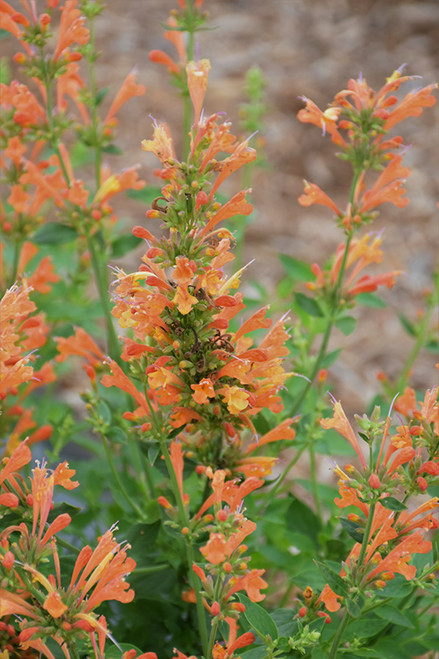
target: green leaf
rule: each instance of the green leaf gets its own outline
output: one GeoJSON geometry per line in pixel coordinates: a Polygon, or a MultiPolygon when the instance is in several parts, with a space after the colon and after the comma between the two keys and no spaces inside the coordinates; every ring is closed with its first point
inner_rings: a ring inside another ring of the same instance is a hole
{"type": "Polygon", "coordinates": [[[142,242],[142,239],[138,237],[131,234],[127,234],[119,237],[114,240],[111,244],[111,258],[120,258],[134,249],[142,242]]]}
{"type": "Polygon", "coordinates": [[[364,527],[355,523],[350,520],[346,518],[340,517],[339,519],[343,527],[349,535],[351,537],[358,543],[362,543],[364,535],[364,527]]]}
{"type": "Polygon", "coordinates": [[[111,422],[112,416],[111,411],[107,403],[103,400],[99,400],[97,407],[97,411],[100,417],[105,424],[109,424],[111,422]]]}
{"type": "Polygon", "coordinates": [[[356,319],[351,316],[347,316],[337,320],[335,323],[336,327],[341,330],[343,334],[347,336],[355,330],[356,326],[356,319]]]}
{"type": "Polygon", "coordinates": [[[301,534],[309,538],[318,546],[318,541],[317,537],[320,529],[320,524],[318,519],[314,512],[305,504],[293,495],[289,494],[290,503],[285,518],[285,522],[288,529],[296,534],[301,534]]]}
{"type": "Polygon", "coordinates": [[[379,617],[395,624],[405,627],[414,628],[414,626],[410,619],[401,611],[389,605],[384,605],[375,609],[375,614],[379,617]]]}
{"type": "Polygon", "coordinates": [[[435,354],[439,353],[439,341],[432,339],[431,338],[425,345],[426,350],[435,354]]]}
{"type": "Polygon", "coordinates": [[[258,604],[252,601],[243,594],[239,594],[238,597],[241,603],[245,605],[245,611],[243,614],[249,624],[252,628],[260,637],[264,639],[268,636],[273,640],[278,639],[278,630],[275,623],[267,611],[258,604]]]}
{"type": "Polygon", "coordinates": [[[387,305],[387,303],[375,294],[368,292],[370,293],[361,293],[356,296],[355,300],[360,304],[367,307],[378,308],[385,308],[387,305]]]}
{"type": "Polygon", "coordinates": [[[379,501],[384,508],[394,511],[401,511],[407,509],[407,506],[394,497],[386,497],[379,499],[379,501]]]}
{"type": "Polygon", "coordinates": [[[109,144],[107,145],[102,147],[102,152],[117,155],[121,155],[123,152],[121,148],[114,144],[109,144]]]}
{"type": "Polygon", "coordinates": [[[102,101],[103,101],[107,94],[109,90],[109,87],[106,87],[102,88],[97,91],[96,98],[95,102],[97,107],[102,101]]]}
{"type": "Polygon", "coordinates": [[[415,325],[407,318],[404,314],[400,313],[399,316],[400,321],[404,328],[410,336],[415,337],[417,336],[417,333],[415,325]]]}
{"type": "Polygon", "coordinates": [[[75,228],[56,222],[49,222],[38,229],[36,233],[32,237],[32,242],[41,245],[55,245],[67,243],[74,241],[79,236],[75,228]]]}
{"type": "Polygon", "coordinates": [[[286,272],[290,275],[295,279],[301,281],[307,282],[313,279],[313,274],[310,265],[306,262],[297,259],[288,255],[284,254],[280,254],[279,258],[286,272]]]}
{"type": "Polygon", "coordinates": [[[346,598],[344,602],[344,603],[349,614],[354,618],[359,618],[361,615],[361,608],[357,602],[349,598],[346,598]]]}
{"type": "Polygon", "coordinates": [[[341,352],[341,348],[334,350],[327,354],[321,363],[322,368],[327,368],[333,364],[337,359],[341,352]]]}
{"type": "Polygon", "coordinates": [[[347,585],[344,581],[340,575],[331,568],[324,563],[314,560],[314,562],[317,566],[325,578],[327,582],[330,587],[335,593],[344,597],[348,597],[349,594],[347,585]]]}
{"type": "Polygon", "coordinates": [[[376,650],[382,653],[383,656],[387,659],[413,659],[413,655],[407,652],[403,646],[396,639],[386,638],[380,638],[375,647],[376,650]]]}
{"type": "Polygon", "coordinates": [[[318,317],[323,317],[323,313],[318,303],[314,299],[307,296],[299,292],[294,294],[294,298],[297,305],[304,311],[311,316],[318,317]]]}

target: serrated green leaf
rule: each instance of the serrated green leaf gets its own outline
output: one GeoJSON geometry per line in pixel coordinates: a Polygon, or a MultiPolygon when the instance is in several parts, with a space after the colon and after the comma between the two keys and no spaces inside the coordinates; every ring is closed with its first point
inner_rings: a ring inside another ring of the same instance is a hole
{"type": "Polygon", "coordinates": [[[348,597],[349,594],[347,585],[344,581],[341,576],[326,564],[316,560],[313,561],[317,566],[325,578],[327,582],[330,587],[335,593],[344,597],[348,597]]]}
{"type": "Polygon", "coordinates": [[[398,511],[406,510],[407,506],[394,497],[384,497],[378,500],[380,501],[381,505],[387,509],[394,511],[398,511]]]}
{"type": "Polygon", "coordinates": [[[370,293],[361,293],[356,296],[355,300],[360,304],[367,307],[378,308],[385,308],[387,305],[387,303],[375,294],[368,292],[370,293]]]}
{"type": "Polygon", "coordinates": [[[294,296],[295,303],[304,311],[311,316],[316,317],[323,317],[323,313],[317,301],[303,294],[304,293],[297,292],[294,296]]]}
{"type": "Polygon", "coordinates": [[[389,605],[383,605],[375,609],[375,614],[379,617],[400,626],[406,627],[414,629],[415,628],[413,624],[409,618],[401,611],[389,605]]]}
{"type": "Polygon", "coordinates": [[[350,316],[346,316],[346,317],[338,319],[335,323],[336,327],[341,330],[343,334],[347,336],[355,330],[356,326],[356,319],[350,316]]]}
{"type": "Polygon", "coordinates": [[[358,543],[362,543],[364,535],[364,527],[355,523],[350,520],[346,518],[340,517],[340,522],[343,527],[349,535],[351,537],[358,543]]]}
{"type": "Polygon", "coordinates": [[[131,234],[127,234],[119,237],[114,240],[111,244],[111,258],[120,258],[134,249],[142,242],[142,239],[138,237],[131,234]]]}
{"type": "Polygon", "coordinates": [[[79,236],[75,228],[55,222],[49,222],[38,229],[32,237],[32,242],[41,245],[55,245],[67,243],[74,241],[79,236]]]}
{"type": "Polygon", "coordinates": [[[313,274],[310,265],[306,262],[297,259],[291,256],[284,254],[280,254],[279,258],[286,272],[295,279],[301,281],[307,282],[313,279],[313,274]]]}
{"type": "Polygon", "coordinates": [[[245,609],[243,615],[253,630],[264,640],[268,635],[273,640],[278,639],[278,631],[275,623],[267,611],[258,604],[252,601],[243,594],[239,594],[238,597],[241,603],[245,605],[245,609]]]}

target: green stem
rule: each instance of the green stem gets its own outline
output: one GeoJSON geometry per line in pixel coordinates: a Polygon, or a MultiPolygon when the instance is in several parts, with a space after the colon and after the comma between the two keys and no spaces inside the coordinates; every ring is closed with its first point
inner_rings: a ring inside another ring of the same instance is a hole
{"type": "Polygon", "coordinates": [[[303,453],[307,447],[305,443],[298,451],[294,457],[287,466],[275,484],[270,490],[265,500],[265,504],[263,509],[260,514],[262,517],[265,513],[265,512],[270,504],[276,496],[283,482],[290,471],[298,461],[303,453]]]}
{"type": "Polygon", "coordinates": [[[135,511],[138,515],[140,519],[144,521],[146,519],[143,511],[132,498],[128,493],[120,478],[114,465],[109,443],[106,437],[102,436],[104,446],[108,463],[114,479],[117,484],[120,491],[130,505],[135,511]]]}
{"type": "MultiPolygon", "coordinates": [[[[346,266],[349,250],[353,235],[352,229],[347,236],[343,257],[339,269],[336,283],[334,289],[334,296],[331,309],[328,315],[328,321],[318,354],[315,360],[313,369],[309,376],[309,380],[302,391],[300,395],[296,400],[291,411],[291,416],[294,416],[299,409],[309,390],[312,386],[315,378],[321,366],[321,364],[326,354],[327,347],[335,321],[336,313],[338,309],[343,278],[346,266]]],[[[362,168],[354,171],[350,192],[350,204],[354,203],[355,190],[362,168]]]]}
{"type": "Polygon", "coordinates": [[[218,625],[218,621],[214,620],[212,623],[211,631],[209,641],[208,650],[205,659],[210,659],[212,656],[214,644],[215,642],[218,625]]]}
{"type": "Polygon", "coordinates": [[[375,508],[375,502],[370,505],[368,518],[364,533],[362,544],[359,555],[357,563],[357,568],[361,567],[366,551],[372,526],[375,508]]]}
{"type": "Polygon", "coordinates": [[[138,481],[140,488],[146,499],[150,500],[154,498],[154,488],[151,479],[147,475],[144,468],[145,463],[142,459],[142,455],[132,434],[128,432],[127,434],[128,438],[128,444],[129,444],[133,459],[133,465],[137,465],[137,473],[139,476],[138,481]]]}
{"type": "Polygon", "coordinates": [[[113,317],[111,313],[111,308],[108,288],[109,286],[107,272],[102,266],[97,249],[96,249],[94,236],[88,235],[87,240],[88,247],[91,257],[92,266],[101,302],[103,307],[106,325],[108,341],[108,350],[111,357],[120,364],[120,347],[113,323],[113,317]]]}
{"type": "Polygon", "coordinates": [[[434,302],[428,308],[421,324],[420,324],[416,342],[406,362],[405,366],[397,383],[395,393],[399,393],[403,392],[407,384],[407,381],[410,375],[411,370],[416,359],[425,341],[426,335],[434,308],[434,302]]]}
{"type": "Polygon", "coordinates": [[[323,526],[323,521],[322,510],[319,497],[318,490],[318,486],[316,470],[315,455],[313,442],[312,439],[309,445],[310,466],[311,478],[311,482],[313,495],[316,511],[317,516],[321,526],[323,526]]]}
{"type": "MultiPolygon", "coordinates": [[[[205,659],[209,657],[208,651],[209,645],[205,615],[202,599],[194,575],[192,567],[195,562],[195,556],[191,538],[183,536],[185,541],[187,562],[188,566],[188,576],[189,582],[195,593],[196,599],[197,616],[202,647],[205,659]]],[[[170,455],[167,446],[165,438],[161,432],[159,436],[160,445],[167,469],[170,479],[172,488],[179,512],[180,522],[182,528],[190,526],[187,513],[170,455]]]]}
{"type": "Polygon", "coordinates": [[[89,39],[90,55],[88,58],[88,62],[90,82],[91,104],[91,118],[93,134],[93,142],[95,158],[95,177],[96,191],[101,187],[101,168],[102,154],[101,143],[98,134],[98,129],[99,119],[97,111],[97,88],[95,68],[94,64],[95,56],[95,28],[94,17],[89,17],[89,31],[90,35],[89,39]]]}
{"type": "Polygon", "coordinates": [[[159,564],[161,565],[156,565],[148,567],[135,568],[134,573],[136,575],[145,575],[157,573],[163,571],[167,569],[169,569],[169,564],[159,564]]]}
{"type": "Polygon", "coordinates": [[[67,541],[63,539],[59,536],[57,534],[56,538],[57,544],[59,544],[69,550],[79,555],[80,551],[77,547],[76,547],[67,541]]]}
{"type": "Polygon", "coordinates": [[[17,278],[18,268],[19,261],[21,252],[22,242],[21,240],[17,240],[14,244],[14,248],[13,261],[11,277],[10,282],[10,287],[14,284],[17,278]]]}
{"type": "Polygon", "coordinates": [[[69,649],[69,651],[72,657],[72,659],[79,659],[79,654],[76,648],[76,642],[74,647],[70,646],[69,649]]]}
{"type": "Polygon", "coordinates": [[[328,659],[333,659],[335,658],[344,632],[349,622],[350,617],[346,609],[344,616],[335,636],[329,654],[328,659]]]}

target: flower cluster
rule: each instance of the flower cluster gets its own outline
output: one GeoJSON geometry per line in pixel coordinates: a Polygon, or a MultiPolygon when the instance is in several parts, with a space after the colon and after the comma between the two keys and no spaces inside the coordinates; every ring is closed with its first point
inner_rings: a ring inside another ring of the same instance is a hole
{"type": "MultiPolygon", "coordinates": [[[[334,403],[334,417],[320,421],[323,428],[333,428],[346,438],[355,450],[361,464],[360,469],[350,464],[335,470],[340,479],[339,484],[340,498],[334,500],[338,508],[355,507],[359,512],[350,513],[345,521],[347,529],[357,541],[346,560],[341,575],[349,585],[365,590],[376,588],[381,589],[397,574],[401,574],[408,580],[416,577],[416,567],[409,563],[414,553],[428,553],[432,547],[432,543],[424,538],[425,532],[438,528],[439,522],[432,512],[439,507],[439,498],[433,497],[410,509],[407,505],[410,495],[426,493],[428,486],[438,483],[439,467],[438,439],[439,387],[426,391],[424,400],[420,405],[420,410],[416,409],[416,400],[409,392],[399,404],[399,411],[416,414],[417,423],[402,424],[396,428],[396,432],[390,438],[391,420],[390,415],[385,422],[380,421],[378,407],[370,419],[365,416],[356,420],[362,431],[361,436],[370,446],[370,464],[366,462],[359,441],[340,404],[334,403]],[[377,453],[372,450],[377,443],[377,453]]],[[[317,603],[324,602],[329,611],[336,611],[340,606],[339,600],[347,593],[336,592],[327,584],[317,603]]]]}
{"type": "Polygon", "coordinates": [[[20,621],[16,636],[22,650],[34,649],[50,659],[54,657],[46,644],[47,638],[52,638],[61,646],[67,659],[71,657],[68,648],[73,648],[78,640],[88,638],[96,650],[96,632],[102,649],[108,632],[105,617],[96,615],[95,610],[104,600],[130,602],[135,594],[123,578],[135,568],[135,561],[127,556],[128,546],[123,547],[113,539],[113,529],[108,530],[99,540],[96,549],[86,546],[78,553],[68,587],[61,585],[61,559],[59,555],[56,535],[70,524],[72,518],[66,513],[59,513],[49,524],[49,517],[52,509],[54,488],[59,485],[69,490],[77,487],[80,483],[71,480],[75,473],[66,462],[60,464],[52,472],[44,464],[35,466],[29,487],[19,471],[31,461],[31,452],[26,442],[22,442],[4,462],[0,474],[0,511],[7,521],[9,512],[25,521],[7,524],[0,534],[0,618],[17,617],[20,621]],[[52,558],[55,573],[47,574],[47,561],[52,558]]]}
{"type": "MultiPolygon", "coordinates": [[[[20,284],[16,284],[6,291],[0,301],[0,435],[7,440],[5,445],[0,441],[0,447],[3,453],[10,454],[29,431],[33,430],[28,443],[44,440],[51,435],[52,429],[50,425],[46,424],[36,428],[37,424],[33,418],[32,409],[23,407],[24,400],[33,390],[54,380],[55,375],[50,364],[46,363],[38,370],[34,370],[32,364],[35,360],[35,351],[45,344],[49,329],[42,313],[35,313],[37,307],[30,298],[32,288],[25,278],[20,284]]],[[[36,286],[41,288],[49,285],[45,281],[44,270],[48,262],[38,268],[30,278],[36,286]]],[[[53,277],[48,279],[53,281],[53,277]]]]}
{"type": "MultiPolygon", "coordinates": [[[[148,249],[137,272],[130,274],[118,270],[114,294],[115,305],[113,313],[122,327],[130,330],[131,336],[126,338],[122,358],[131,364],[132,373],[140,379],[145,394],[138,390],[115,362],[110,363],[112,375],[105,375],[101,382],[106,386],[117,386],[131,394],[138,404],[137,412],[127,414],[142,423],[145,433],[151,426],[151,411],[169,410],[169,429],[182,429],[182,440],[191,447],[202,464],[237,468],[242,429],[249,428],[256,435],[251,417],[264,408],[277,412],[283,410],[279,391],[288,375],[281,364],[288,352],[284,344],[288,337],[283,319],[278,320],[256,348],[249,333],[270,327],[271,321],[266,318],[267,307],[257,311],[233,332],[230,326],[233,320],[244,308],[242,293],[234,292],[239,285],[240,271],[228,276],[223,268],[233,260],[233,235],[217,225],[236,214],[247,215],[253,209],[246,199],[247,190],[239,192],[222,205],[215,198],[215,192],[229,175],[257,156],[246,140],[240,143],[230,131],[230,123],[215,115],[202,118],[201,113],[209,66],[206,60],[188,64],[188,82],[196,119],[191,132],[190,152],[186,163],[177,160],[167,125],[155,123],[153,139],[142,142],[143,149],[154,153],[163,164],[159,174],[166,182],[147,217],[160,219],[170,234],[158,239],[143,227],[135,227],[133,233],[147,241],[148,249]]],[[[290,439],[294,436],[288,420],[265,440],[290,439]]]]}
{"type": "Polygon", "coordinates": [[[348,233],[373,219],[376,208],[386,201],[400,208],[407,206],[408,200],[405,196],[404,182],[411,170],[402,166],[402,156],[392,152],[402,147],[402,137],[385,138],[386,134],[397,124],[409,116],[419,116],[425,107],[431,107],[436,101],[432,93],[438,84],[432,84],[409,93],[399,101],[395,93],[403,83],[410,80],[412,76],[403,76],[398,69],[388,78],[385,85],[376,93],[363,78],[349,80],[347,88],[336,95],[333,102],[325,111],[321,111],[309,98],[303,98],[307,106],[297,114],[300,121],[316,125],[323,129],[342,150],[341,157],[349,161],[354,169],[354,183],[350,200],[345,210],[340,209],[334,201],[315,184],[306,182],[304,193],[298,200],[302,205],[321,204],[330,208],[336,215],[341,224],[348,233]],[[371,188],[366,188],[365,180],[366,171],[373,169],[383,169],[371,188]]]}

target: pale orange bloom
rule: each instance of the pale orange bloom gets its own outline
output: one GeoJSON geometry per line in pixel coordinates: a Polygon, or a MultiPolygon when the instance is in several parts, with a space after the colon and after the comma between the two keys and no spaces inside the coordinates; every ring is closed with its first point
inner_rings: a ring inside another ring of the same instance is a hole
{"type": "Polygon", "coordinates": [[[113,118],[120,108],[125,103],[134,96],[140,96],[145,93],[146,89],[144,85],[136,83],[135,73],[131,72],[127,76],[122,84],[113,101],[104,120],[104,124],[108,124],[113,118]]]}
{"type": "Polygon", "coordinates": [[[187,81],[188,87],[194,110],[194,124],[198,125],[208,81],[208,74],[211,67],[210,63],[208,59],[202,59],[197,62],[191,61],[186,65],[187,81]]]}
{"type": "Polygon", "coordinates": [[[357,438],[344,412],[340,402],[334,402],[334,415],[332,419],[327,418],[320,421],[323,428],[328,429],[333,428],[346,438],[354,449],[360,460],[363,468],[366,468],[366,463],[357,438]]]}
{"type": "Polygon", "coordinates": [[[144,151],[152,151],[160,161],[165,165],[171,160],[176,159],[175,151],[169,129],[166,123],[155,123],[154,127],[153,138],[152,140],[142,140],[141,147],[144,151]]]}
{"type": "Polygon", "coordinates": [[[81,45],[87,44],[89,37],[89,31],[84,25],[85,19],[80,10],[76,8],[77,4],[77,0],[67,0],[65,4],[61,9],[61,18],[58,35],[58,40],[54,55],[55,62],[65,51],[68,47],[75,43],[81,45]]]}
{"type": "Polygon", "coordinates": [[[253,206],[247,202],[246,197],[247,193],[251,192],[251,188],[247,190],[243,190],[237,193],[216,212],[209,220],[199,233],[199,237],[202,238],[219,223],[235,215],[248,215],[253,211],[253,206]]]}
{"type": "Polygon", "coordinates": [[[328,195],[322,191],[320,187],[315,184],[304,181],[304,194],[301,195],[298,200],[301,205],[307,207],[316,204],[325,205],[335,212],[337,216],[341,216],[342,212],[328,195]]]}
{"type": "Polygon", "coordinates": [[[209,398],[215,397],[215,391],[212,383],[209,378],[204,378],[197,384],[192,384],[191,387],[194,391],[193,398],[195,402],[199,404],[203,404],[207,403],[209,398]]]}

